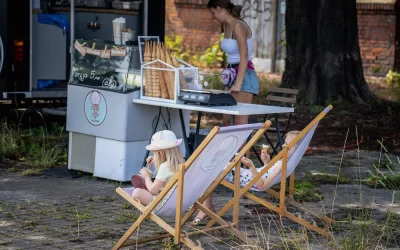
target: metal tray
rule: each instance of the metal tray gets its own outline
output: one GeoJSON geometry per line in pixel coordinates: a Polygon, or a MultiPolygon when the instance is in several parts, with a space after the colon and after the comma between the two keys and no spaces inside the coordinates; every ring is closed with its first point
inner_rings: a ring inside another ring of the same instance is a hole
{"type": "Polygon", "coordinates": [[[112,8],[116,9],[131,10],[139,10],[140,8],[141,1],[130,2],[126,1],[113,1],[112,4],[112,8]]]}
{"type": "Polygon", "coordinates": [[[106,8],[110,8],[111,6],[111,1],[109,0],[85,0],[85,6],[89,7],[106,8]]]}

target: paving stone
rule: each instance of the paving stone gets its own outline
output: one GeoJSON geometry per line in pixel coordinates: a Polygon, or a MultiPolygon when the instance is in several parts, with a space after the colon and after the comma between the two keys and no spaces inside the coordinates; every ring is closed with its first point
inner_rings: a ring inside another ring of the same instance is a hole
{"type": "MultiPolygon", "coordinates": [[[[115,193],[115,182],[96,179],[86,176],[73,179],[69,178],[58,178],[51,176],[26,177],[13,173],[2,172],[0,176],[0,249],[110,249],[133,223],[140,213],[130,205],[125,208],[128,203],[115,193]]],[[[362,195],[362,202],[382,214],[389,208],[400,214],[400,206],[392,203],[393,193],[387,190],[381,189],[374,190],[364,185],[350,184],[335,185],[324,184],[317,187],[324,197],[321,201],[303,203],[315,210],[329,214],[333,212],[335,216],[342,216],[349,206],[358,204],[362,195]]],[[[359,152],[350,151],[344,153],[343,160],[340,152],[331,152],[308,156],[304,156],[296,170],[296,178],[302,178],[306,172],[337,173],[340,167],[344,173],[352,178],[364,178],[366,173],[379,156],[379,152],[359,152]]],[[[242,199],[239,229],[247,233],[249,238],[253,239],[266,249],[271,249],[282,244],[281,229],[281,221],[278,215],[270,212],[248,199],[242,199]]],[[[229,233],[208,232],[193,237],[194,241],[199,240],[205,249],[240,249],[237,240],[229,233]]],[[[223,187],[218,187],[213,196],[214,204],[218,210],[233,198],[232,192],[223,187]]],[[[139,235],[146,236],[151,236],[165,231],[152,222],[147,221],[139,228],[139,235]]],[[[296,235],[303,230],[301,226],[286,219],[282,219],[288,235],[296,235]]],[[[312,240],[313,249],[326,249],[323,236],[314,235],[312,240]]],[[[141,245],[138,249],[161,249],[167,244],[162,241],[141,245]]],[[[232,210],[222,217],[229,221],[232,217],[232,210]]],[[[256,193],[256,195],[267,199],[267,193],[256,193]]],[[[311,214],[301,213],[304,218],[311,218],[311,214]]],[[[297,213],[300,211],[289,207],[289,211],[297,213]]],[[[185,230],[195,230],[191,227],[185,227],[185,230]]],[[[173,220],[166,220],[173,226],[173,220]]],[[[130,184],[122,184],[124,188],[130,184]]],[[[137,249],[133,246],[129,249],[137,249]]]]}

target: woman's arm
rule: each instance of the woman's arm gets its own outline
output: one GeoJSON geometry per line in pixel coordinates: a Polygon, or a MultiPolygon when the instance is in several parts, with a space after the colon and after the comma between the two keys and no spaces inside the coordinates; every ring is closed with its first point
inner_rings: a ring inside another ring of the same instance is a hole
{"type": "Polygon", "coordinates": [[[231,90],[234,91],[239,92],[244,78],[248,63],[248,54],[247,37],[247,33],[248,29],[244,23],[240,22],[239,22],[234,25],[233,30],[234,37],[236,40],[238,44],[239,52],[240,56],[240,60],[237,74],[236,79],[234,86],[232,86],[231,90]]]}

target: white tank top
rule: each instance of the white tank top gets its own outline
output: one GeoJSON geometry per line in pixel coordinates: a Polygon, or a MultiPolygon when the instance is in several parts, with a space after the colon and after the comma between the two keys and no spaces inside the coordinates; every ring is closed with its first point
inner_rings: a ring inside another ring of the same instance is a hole
{"type": "MultiPolygon", "coordinates": [[[[252,48],[253,42],[252,35],[251,31],[249,27],[244,21],[238,20],[233,25],[232,32],[230,38],[224,38],[221,42],[221,49],[226,53],[227,57],[227,63],[230,64],[238,64],[240,61],[239,47],[238,46],[237,40],[233,39],[233,30],[236,23],[240,22],[244,23],[247,27],[250,33],[251,37],[247,39],[248,57],[248,61],[251,61],[252,48]]],[[[224,27],[224,33],[225,31],[225,25],[224,27]]]]}

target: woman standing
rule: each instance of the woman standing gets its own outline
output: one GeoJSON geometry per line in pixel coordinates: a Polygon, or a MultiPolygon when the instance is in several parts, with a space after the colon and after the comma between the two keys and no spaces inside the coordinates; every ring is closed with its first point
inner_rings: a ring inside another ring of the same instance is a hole
{"type": "MultiPolygon", "coordinates": [[[[252,46],[253,42],[251,30],[247,24],[241,19],[240,14],[243,7],[232,4],[230,0],[210,0],[208,3],[208,7],[214,18],[223,25],[224,31],[224,38],[221,42],[221,49],[226,53],[228,66],[236,71],[236,77],[232,84],[228,85],[225,89],[229,89],[232,95],[237,102],[248,103],[252,103],[253,96],[258,94],[259,88],[259,81],[252,62],[251,63],[252,46]]],[[[248,116],[235,116],[234,123],[236,125],[248,123],[248,116]]],[[[201,210],[194,220],[194,224],[198,224],[207,217],[201,210]]],[[[212,198],[211,195],[204,201],[203,205],[212,210],[214,210],[212,203],[212,198]]],[[[231,125],[231,115],[223,115],[223,125],[227,126],[231,125]]]]}

